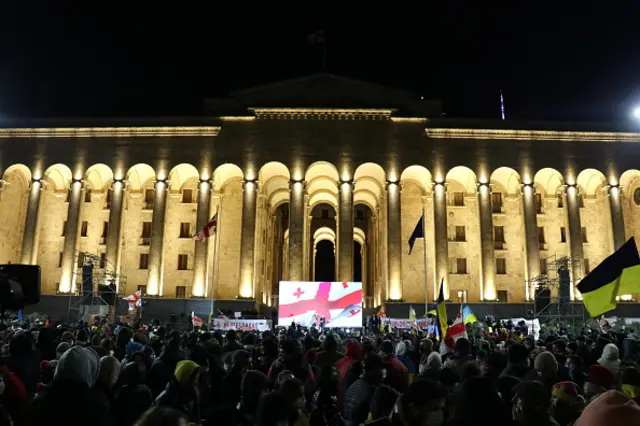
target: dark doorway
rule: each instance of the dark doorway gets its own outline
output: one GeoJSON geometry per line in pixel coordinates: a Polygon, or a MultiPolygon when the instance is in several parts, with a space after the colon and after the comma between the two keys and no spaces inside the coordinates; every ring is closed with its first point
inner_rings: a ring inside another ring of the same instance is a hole
{"type": "Polygon", "coordinates": [[[335,262],[334,245],[331,241],[323,240],[317,243],[316,249],[315,270],[314,280],[320,282],[331,282],[335,281],[335,262]]]}
{"type": "Polygon", "coordinates": [[[362,282],[362,252],[361,248],[362,248],[360,243],[354,240],[354,250],[353,261],[354,259],[353,272],[354,282],[362,282]]]}

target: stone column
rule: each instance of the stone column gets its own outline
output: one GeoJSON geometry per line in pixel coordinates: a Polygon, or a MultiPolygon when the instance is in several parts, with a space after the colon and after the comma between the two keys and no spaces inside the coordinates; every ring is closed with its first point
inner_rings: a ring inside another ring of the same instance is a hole
{"type": "Polygon", "coordinates": [[[492,215],[491,196],[491,189],[489,183],[479,183],[477,188],[478,204],[480,220],[481,250],[481,258],[482,300],[495,301],[497,298],[495,283],[495,256],[494,235],[492,215]]]}
{"type": "Polygon", "coordinates": [[[73,180],[70,185],[65,237],[63,249],[63,255],[59,288],[60,292],[67,293],[74,291],[78,235],[80,229],[79,224],[84,191],[84,182],[80,180],[73,180]]]}
{"type": "MultiPolygon", "coordinates": [[[[192,295],[195,297],[204,297],[208,288],[207,279],[207,265],[209,241],[206,239],[202,241],[195,241],[194,254],[194,271],[192,287],[192,295]]],[[[206,180],[200,180],[198,187],[197,209],[196,220],[196,227],[195,232],[197,233],[204,228],[210,219],[211,194],[212,188],[212,181],[206,180]]]]}
{"type": "Polygon", "coordinates": [[[243,202],[242,217],[241,240],[240,267],[240,280],[238,290],[238,297],[248,299],[254,297],[254,265],[256,206],[258,187],[258,182],[254,180],[248,180],[243,182],[243,202]]]}
{"type": "Polygon", "coordinates": [[[540,275],[540,249],[538,236],[537,217],[537,208],[535,198],[535,186],[531,183],[521,185],[522,192],[523,212],[526,242],[525,247],[525,256],[527,280],[529,280],[529,285],[526,290],[528,296],[531,300],[533,297],[533,282],[530,281],[540,275]]]}
{"type": "MultiPolygon", "coordinates": [[[[115,268],[115,274],[119,274],[121,265],[122,231],[123,212],[125,193],[125,182],[121,180],[113,180],[111,187],[111,199],[109,215],[106,252],[106,261],[115,268]]],[[[116,282],[117,287],[120,284],[116,282]]]]}
{"type": "Polygon", "coordinates": [[[305,207],[304,199],[305,185],[304,181],[290,181],[289,186],[290,190],[289,233],[289,279],[292,281],[304,281],[304,245],[305,223],[305,207]]]}
{"type": "MultiPolygon", "coordinates": [[[[565,202],[567,214],[570,249],[570,253],[572,269],[572,282],[575,284],[583,275],[583,264],[584,260],[583,251],[583,243],[581,222],[580,213],[578,188],[576,184],[565,186],[565,202]]],[[[571,285],[571,296],[573,299],[573,285],[571,285]]]]}
{"type": "Polygon", "coordinates": [[[39,209],[43,184],[42,180],[35,179],[30,182],[27,210],[25,219],[24,232],[20,262],[22,264],[36,265],[37,261],[37,247],[38,229],[39,209]]]}
{"type": "Polygon", "coordinates": [[[156,180],[154,186],[155,190],[153,211],[152,216],[152,226],[151,239],[149,253],[149,268],[147,288],[147,294],[154,296],[161,296],[163,289],[164,255],[164,234],[166,210],[166,205],[168,184],[166,180],[156,180]]]}
{"type": "Polygon", "coordinates": [[[354,249],[353,230],[353,182],[349,181],[339,181],[338,208],[338,236],[337,234],[338,244],[337,250],[338,256],[338,260],[337,281],[348,282],[353,281],[353,253],[354,249]]]}
{"type": "Polygon", "coordinates": [[[612,233],[614,246],[614,250],[616,250],[626,242],[624,220],[621,198],[621,189],[619,185],[610,185],[608,188],[608,192],[610,204],[611,219],[612,227],[612,233]]]}
{"type": "Polygon", "coordinates": [[[386,188],[387,190],[387,245],[388,267],[388,281],[389,289],[388,298],[391,300],[398,300],[402,299],[402,249],[403,251],[401,228],[401,187],[399,182],[387,182],[386,188]]]}
{"type": "Polygon", "coordinates": [[[448,280],[448,246],[447,223],[447,211],[446,190],[445,183],[441,182],[437,182],[433,184],[434,220],[435,257],[435,264],[436,274],[434,282],[434,300],[436,300],[439,294],[440,283],[444,280],[444,295],[447,300],[449,295],[448,280]]]}

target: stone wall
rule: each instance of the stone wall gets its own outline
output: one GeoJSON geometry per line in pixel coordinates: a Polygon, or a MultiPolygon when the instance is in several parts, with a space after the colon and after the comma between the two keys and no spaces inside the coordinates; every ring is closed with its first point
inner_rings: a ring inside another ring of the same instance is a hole
{"type": "Polygon", "coordinates": [[[587,242],[583,244],[584,258],[588,260],[591,271],[603,260],[613,252],[613,235],[611,225],[611,215],[610,211],[609,200],[603,190],[596,191],[596,197],[586,197],[584,205],[586,207],[580,209],[581,221],[581,225],[587,229],[587,242]]]}
{"type": "Polygon", "coordinates": [[[49,186],[42,193],[40,205],[38,226],[39,232],[37,263],[41,266],[41,284],[42,293],[49,294],[55,294],[61,277],[61,270],[59,266],[60,253],[62,253],[64,242],[63,229],[68,213],[68,204],[65,200],[66,192],[61,192],[55,193],[53,187],[49,186]]]}
{"type": "Polygon", "coordinates": [[[135,291],[141,285],[147,285],[148,273],[148,269],[140,269],[140,254],[145,253],[149,254],[149,245],[141,245],[142,237],[143,221],[152,222],[152,210],[143,209],[144,205],[144,190],[153,188],[152,183],[148,183],[140,190],[128,190],[125,195],[125,205],[122,234],[123,234],[122,251],[122,261],[121,273],[126,276],[126,285],[123,292],[129,294],[135,291]]]}
{"type": "Polygon", "coordinates": [[[401,215],[402,237],[403,242],[401,255],[403,272],[402,277],[403,295],[403,299],[408,302],[424,302],[425,294],[424,253],[425,247],[425,240],[421,238],[416,240],[412,253],[409,255],[408,241],[423,213],[423,191],[421,187],[412,181],[403,182],[401,194],[401,215]]]}
{"type": "Polygon", "coordinates": [[[493,213],[493,226],[504,226],[505,245],[503,250],[496,249],[495,254],[496,258],[504,258],[506,263],[506,275],[498,274],[496,269],[496,291],[506,290],[508,293],[508,302],[514,302],[519,303],[525,301],[525,232],[524,227],[523,204],[520,194],[508,195],[503,192],[503,213],[493,213]]]}
{"type": "Polygon", "coordinates": [[[220,228],[219,251],[216,261],[216,266],[214,282],[216,292],[215,299],[234,300],[238,293],[240,260],[240,255],[242,212],[242,183],[236,180],[228,183],[222,188],[223,196],[219,230],[220,228]]]}

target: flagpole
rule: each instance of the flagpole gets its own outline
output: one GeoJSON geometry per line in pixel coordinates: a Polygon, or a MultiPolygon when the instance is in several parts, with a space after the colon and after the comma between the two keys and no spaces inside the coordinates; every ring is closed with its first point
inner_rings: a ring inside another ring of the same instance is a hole
{"type": "Polygon", "coordinates": [[[218,269],[218,261],[219,239],[222,214],[222,208],[223,196],[224,195],[220,194],[218,208],[216,212],[217,216],[217,220],[215,233],[214,250],[212,262],[213,264],[213,278],[211,284],[211,297],[210,308],[211,318],[213,318],[214,312],[215,298],[215,294],[214,281],[216,277],[216,273],[218,269]]]}
{"type": "Polygon", "coordinates": [[[428,281],[427,276],[428,278],[427,269],[427,246],[426,239],[427,241],[426,228],[426,207],[425,209],[426,196],[423,200],[423,211],[422,220],[423,234],[424,256],[424,280],[425,302],[425,318],[428,312],[428,281]]]}

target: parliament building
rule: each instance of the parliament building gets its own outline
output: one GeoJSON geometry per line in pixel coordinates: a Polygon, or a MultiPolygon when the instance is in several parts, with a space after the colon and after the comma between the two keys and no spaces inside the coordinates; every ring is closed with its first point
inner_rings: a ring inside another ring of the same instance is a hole
{"type": "MultiPolygon", "coordinates": [[[[101,259],[96,268],[108,268],[118,276],[118,292],[124,296],[139,289],[149,298],[242,301],[277,307],[279,281],[362,281],[368,309],[392,301],[419,304],[436,299],[441,280],[451,301],[522,303],[532,298],[535,281],[543,278],[552,259],[568,258],[574,284],[627,239],[640,233],[640,134],[587,124],[447,119],[439,104],[404,91],[327,74],[318,74],[231,93],[228,97],[206,101],[202,118],[2,121],[0,131],[0,262],[41,265],[43,298],[79,293],[85,252],[101,259]],[[218,232],[203,242],[192,238],[215,214],[218,232]],[[424,214],[424,238],[417,239],[410,254],[408,240],[424,214]]],[[[581,297],[572,287],[571,298],[581,297]]]]}

